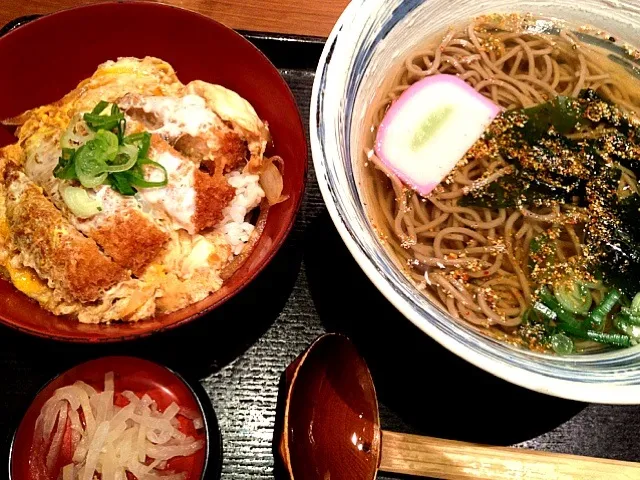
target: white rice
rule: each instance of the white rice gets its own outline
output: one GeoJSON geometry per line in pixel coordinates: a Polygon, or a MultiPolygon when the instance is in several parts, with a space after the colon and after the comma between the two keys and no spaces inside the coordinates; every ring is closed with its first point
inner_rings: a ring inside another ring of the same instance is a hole
{"type": "Polygon", "coordinates": [[[245,221],[247,214],[252,210],[259,205],[265,194],[259,183],[259,175],[246,174],[236,171],[227,175],[227,179],[230,185],[236,189],[236,193],[234,198],[230,204],[223,210],[224,217],[217,227],[216,230],[224,234],[226,240],[232,248],[234,255],[240,254],[254,229],[254,225],[245,221]]]}

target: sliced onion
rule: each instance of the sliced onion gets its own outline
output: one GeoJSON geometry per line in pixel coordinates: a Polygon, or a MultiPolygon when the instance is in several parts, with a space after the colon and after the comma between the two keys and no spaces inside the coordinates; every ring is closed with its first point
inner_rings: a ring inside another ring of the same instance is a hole
{"type": "Polygon", "coordinates": [[[80,187],[66,186],[60,190],[65,203],[71,212],[78,218],[89,218],[99,213],[102,209],[102,203],[89,195],[86,189],[80,187]]]}
{"type": "Polygon", "coordinates": [[[288,196],[282,196],[283,187],[283,176],[281,170],[284,164],[283,161],[280,157],[274,156],[265,165],[260,175],[260,184],[270,205],[274,205],[282,202],[288,199],[288,196]]]}

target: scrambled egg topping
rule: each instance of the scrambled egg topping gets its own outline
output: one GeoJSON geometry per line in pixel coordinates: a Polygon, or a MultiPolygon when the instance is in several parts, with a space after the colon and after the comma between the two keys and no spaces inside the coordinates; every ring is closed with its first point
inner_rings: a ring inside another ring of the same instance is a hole
{"type": "Polygon", "coordinates": [[[222,286],[222,272],[257,232],[249,221],[249,213],[261,203],[265,195],[259,180],[265,164],[264,153],[269,136],[268,129],[248,102],[227,88],[198,81],[183,86],[170,65],[156,58],[125,58],[100,65],[92,77],[80,83],[77,88],[55,103],[31,110],[5,122],[17,126],[18,142],[0,150],[0,276],[12,282],[15,287],[55,314],[70,314],[87,323],[141,320],[161,313],[174,311],[201,300],[222,286]],[[158,189],[146,188],[127,198],[105,184],[90,191],[101,203],[100,213],[89,219],[76,216],[66,206],[61,193],[66,183],[53,175],[61,153],[61,137],[75,117],[91,111],[100,100],[118,104],[126,114],[127,133],[146,131],[153,135],[148,157],[164,166],[168,174],[168,185],[158,189]],[[91,286],[78,286],[70,276],[85,274],[91,286]],[[238,175],[244,180],[242,190],[228,183],[239,184],[238,175]],[[243,237],[234,237],[231,232],[243,232],[243,237]],[[92,278],[92,271],[100,273],[98,280],[92,278]]]}

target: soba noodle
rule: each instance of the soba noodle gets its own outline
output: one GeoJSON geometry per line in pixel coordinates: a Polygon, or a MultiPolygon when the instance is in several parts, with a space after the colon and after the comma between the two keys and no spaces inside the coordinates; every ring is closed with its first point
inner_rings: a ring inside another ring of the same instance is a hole
{"type": "MultiPolygon", "coordinates": [[[[556,247],[559,260],[567,261],[581,253],[583,235],[580,208],[570,205],[555,205],[531,209],[462,207],[457,204],[461,196],[510,172],[512,167],[504,161],[490,161],[480,158],[459,165],[435,191],[425,198],[405,186],[380,160],[373,151],[375,127],[368,136],[363,161],[366,167],[365,184],[370,209],[376,227],[394,254],[405,264],[412,279],[453,316],[479,326],[511,332],[519,325],[531,301],[532,285],[527,266],[530,241],[538,234],[551,228],[557,231],[556,247]]],[[[576,96],[582,89],[590,88],[629,111],[640,105],[640,90],[629,87],[630,76],[598,50],[580,42],[572,32],[563,29],[558,35],[535,34],[524,31],[502,31],[486,23],[487,19],[477,19],[465,27],[449,30],[437,44],[414,52],[407,58],[393,83],[373,107],[372,124],[377,128],[391,103],[412,84],[424,77],[438,73],[456,74],[485,96],[506,109],[533,106],[559,95],[576,96]]],[[[638,192],[636,179],[632,171],[624,170],[620,188],[638,192]]],[[[595,302],[600,302],[602,291],[595,288],[592,292],[595,302]]]]}

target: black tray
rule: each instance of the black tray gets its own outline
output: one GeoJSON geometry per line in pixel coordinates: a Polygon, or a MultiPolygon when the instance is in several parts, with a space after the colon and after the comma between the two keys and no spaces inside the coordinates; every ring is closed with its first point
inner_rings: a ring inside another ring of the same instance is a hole
{"type": "MultiPolygon", "coordinates": [[[[506,383],[456,357],[423,334],[393,308],[366,278],[345,247],[327,214],[312,168],[304,201],[292,233],[272,263],[251,285],[222,307],[190,325],[143,340],[116,345],[81,345],[57,343],[35,339],[0,326],[0,436],[10,437],[14,422],[44,382],[56,373],[92,357],[119,354],[136,355],[163,363],[190,379],[200,380],[218,414],[224,447],[223,479],[236,480],[284,478],[274,466],[272,443],[279,378],[285,367],[318,335],[326,331],[344,332],[354,340],[370,365],[380,400],[383,429],[499,445],[516,445],[521,447],[640,462],[640,406],[612,406],[583,404],[542,395],[506,383]]],[[[315,68],[323,45],[320,39],[257,34],[242,32],[271,58],[293,90],[306,125],[315,68]]],[[[407,477],[380,475],[381,480],[407,477]]]]}

